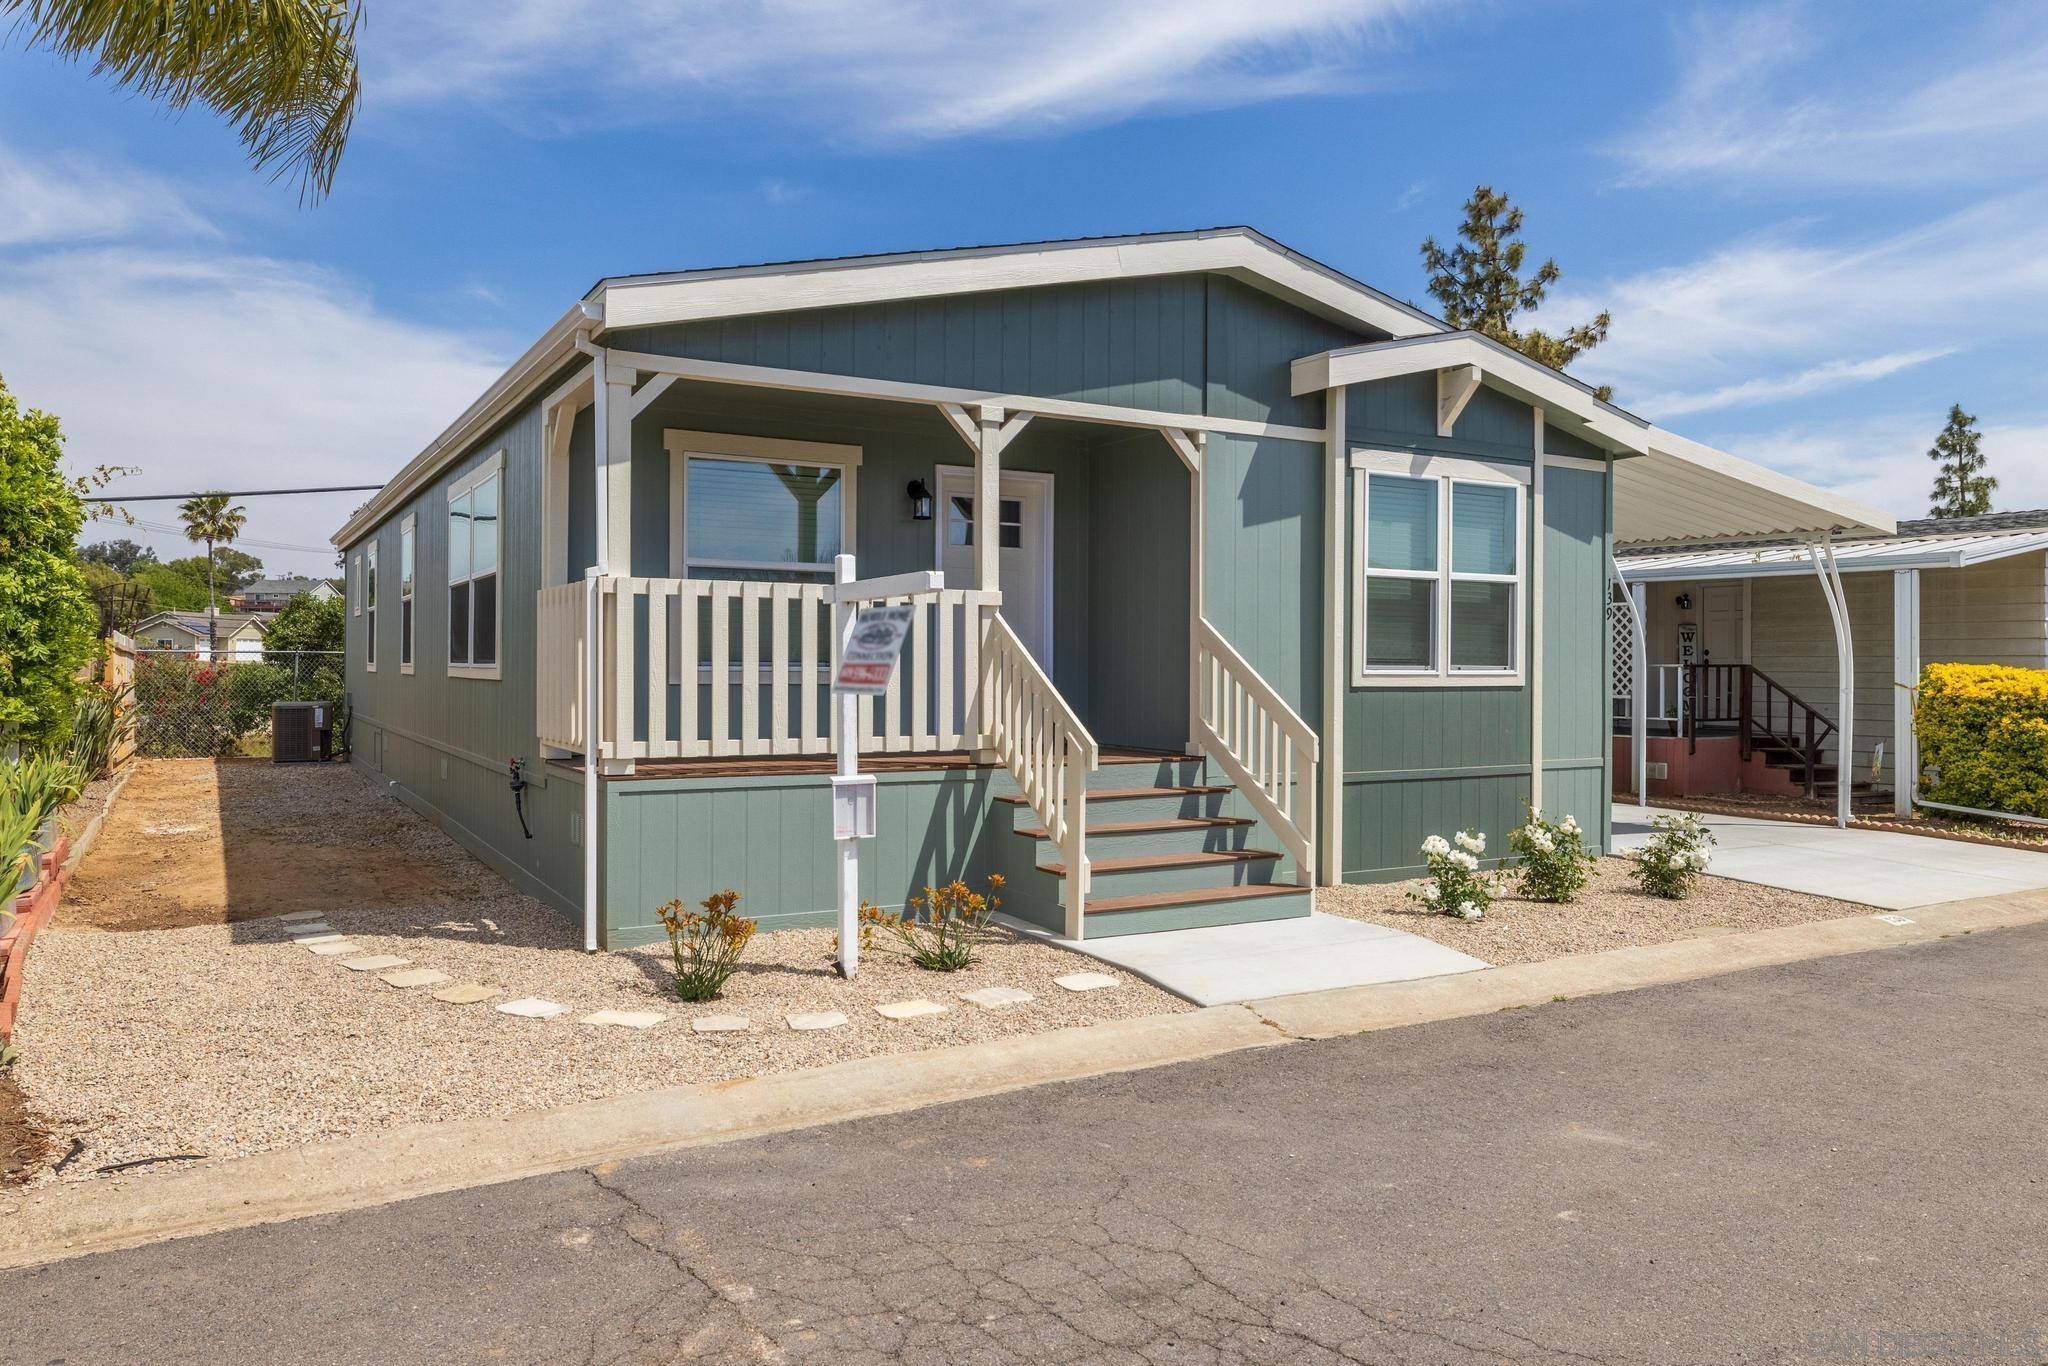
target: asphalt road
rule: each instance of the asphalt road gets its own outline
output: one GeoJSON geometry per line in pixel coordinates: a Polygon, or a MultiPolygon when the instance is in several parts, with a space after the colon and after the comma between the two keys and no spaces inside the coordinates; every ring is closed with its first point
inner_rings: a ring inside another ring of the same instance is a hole
{"type": "Polygon", "coordinates": [[[2048,927],[1969,937],[1316,1044],[1300,1044],[91,1258],[0,1276],[0,1358],[8,1362],[924,1362],[1667,1362],[2048,1361],[2048,927]]]}

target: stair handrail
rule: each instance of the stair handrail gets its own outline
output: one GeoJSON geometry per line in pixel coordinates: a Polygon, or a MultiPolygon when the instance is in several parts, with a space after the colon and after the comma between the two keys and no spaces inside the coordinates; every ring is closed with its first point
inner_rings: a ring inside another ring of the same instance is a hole
{"type": "Polygon", "coordinates": [[[1065,870],[1062,896],[1066,937],[1079,941],[1085,935],[1085,901],[1090,879],[1085,839],[1087,776],[1099,763],[1099,744],[996,608],[985,612],[981,651],[980,725],[986,746],[998,755],[1058,851],[1065,870]]]}
{"type": "Polygon", "coordinates": [[[1803,764],[1806,796],[1815,796],[1822,744],[1839,730],[1836,724],[1810,703],[1754,664],[1721,665],[1702,663],[1687,666],[1690,703],[1686,711],[1685,730],[1689,748],[1696,751],[1699,721],[1737,721],[1741,756],[1747,760],[1759,735],[1779,748],[1794,750],[1803,764]],[[1738,676],[1735,716],[1725,716],[1707,705],[1710,699],[1722,700],[1720,691],[1706,686],[1710,671],[1738,676]],[[1782,731],[1775,725],[1775,698],[1784,698],[1785,726],[1782,731]],[[1755,702],[1761,684],[1763,705],[1760,719],[1755,702]]]}
{"type": "Polygon", "coordinates": [[[1296,884],[1313,886],[1320,738],[1314,730],[1204,616],[1197,621],[1195,648],[1199,709],[1194,728],[1197,745],[1222,768],[1296,859],[1296,884]]]}

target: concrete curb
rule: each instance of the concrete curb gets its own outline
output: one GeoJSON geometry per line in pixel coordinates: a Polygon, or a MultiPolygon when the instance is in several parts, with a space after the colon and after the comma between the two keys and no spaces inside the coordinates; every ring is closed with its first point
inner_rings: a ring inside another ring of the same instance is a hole
{"type": "Polygon", "coordinates": [[[69,856],[64,866],[67,875],[74,873],[96,840],[126,785],[140,766],[139,758],[131,757],[124,765],[99,812],[91,819],[73,841],[69,856]]]}
{"type": "Polygon", "coordinates": [[[1249,1048],[1420,1024],[1793,962],[1927,942],[1936,938],[2048,922],[2048,891],[2015,894],[1916,910],[1906,926],[1867,916],[1586,955],[1441,977],[1268,999],[949,1048],[877,1057],[724,1084],[687,1086],[598,1100],[550,1111],[497,1119],[414,1126],[117,1183],[52,1185],[0,1199],[0,1269],[21,1267],[176,1238],[359,1208],[640,1156],[985,1096],[1032,1086],[1195,1060],[1249,1048]]]}

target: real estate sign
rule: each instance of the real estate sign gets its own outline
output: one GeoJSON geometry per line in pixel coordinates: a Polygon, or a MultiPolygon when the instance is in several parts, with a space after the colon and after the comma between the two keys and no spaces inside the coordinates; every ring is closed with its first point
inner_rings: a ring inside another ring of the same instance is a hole
{"type": "Polygon", "coordinates": [[[832,686],[835,692],[877,695],[885,693],[899,657],[916,608],[910,604],[868,605],[859,609],[846,638],[832,686]]]}

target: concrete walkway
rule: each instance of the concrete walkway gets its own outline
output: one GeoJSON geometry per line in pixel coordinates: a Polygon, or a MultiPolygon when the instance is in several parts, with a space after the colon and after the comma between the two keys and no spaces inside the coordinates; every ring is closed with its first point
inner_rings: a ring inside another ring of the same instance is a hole
{"type": "MultiPolygon", "coordinates": [[[[1718,876],[1897,910],[2048,887],[2048,854],[1882,831],[1849,829],[1713,814],[1703,818],[1717,838],[1709,871],[1718,876]]],[[[1614,846],[1618,851],[1640,848],[1652,834],[1651,818],[1667,811],[1617,804],[1613,811],[1614,846]]]]}
{"type": "Polygon", "coordinates": [[[1058,938],[1021,921],[1004,919],[1014,928],[1122,968],[1201,1006],[1228,1004],[1275,996],[1410,980],[1486,968],[1488,963],[1408,932],[1314,912],[1308,917],[1074,941],[1058,938]]]}

